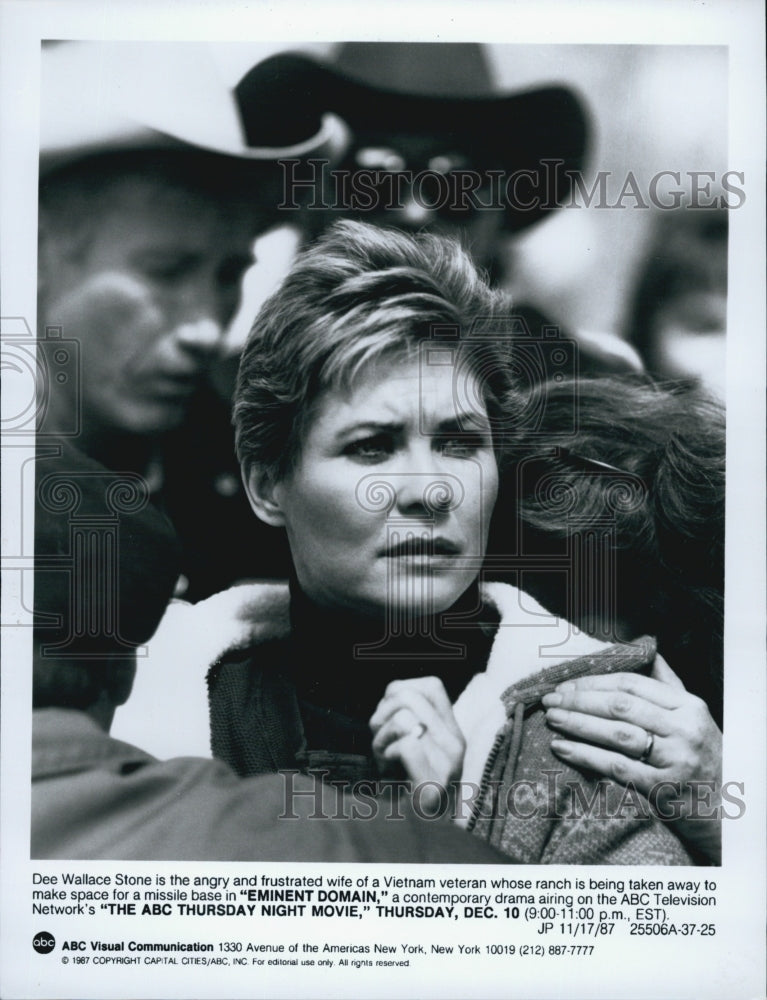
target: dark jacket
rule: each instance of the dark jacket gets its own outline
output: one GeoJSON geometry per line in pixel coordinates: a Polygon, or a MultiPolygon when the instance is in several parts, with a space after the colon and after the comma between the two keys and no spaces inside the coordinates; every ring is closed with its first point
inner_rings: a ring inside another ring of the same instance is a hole
{"type": "Polygon", "coordinates": [[[452,862],[497,863],[504,858],[445,822],[426,822],[409,815],[398,821],[388,820],[384,812],[365,819],[345,818],[353,815],[332,789],[293,774],[287,782],[277,775],[242,780],[220,761],[182,758],[161,762],[134,747],[111,738],[83,711],[49,708],[33,712],[31,857],[40,859],[217,860],[345,862],[452,862]]]}

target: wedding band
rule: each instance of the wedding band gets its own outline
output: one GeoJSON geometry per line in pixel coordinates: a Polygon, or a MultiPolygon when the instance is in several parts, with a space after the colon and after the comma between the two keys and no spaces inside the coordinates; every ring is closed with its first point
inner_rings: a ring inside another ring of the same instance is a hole
{"type": "Polygon", "coordinates": [[[650,732],[646,732],[646,744],[641,754],[638,758],[639,762],[643,763],[647,762],[652,752],[655,738],[655,734],[650,732]]]}
{"type": "Polygon", "coordinates": [[[416,739],[421,739],[424,735],[427,729],[426,723],[419,722],[417,727],[412,731],[411,735],[414,734],[416,739]]]}

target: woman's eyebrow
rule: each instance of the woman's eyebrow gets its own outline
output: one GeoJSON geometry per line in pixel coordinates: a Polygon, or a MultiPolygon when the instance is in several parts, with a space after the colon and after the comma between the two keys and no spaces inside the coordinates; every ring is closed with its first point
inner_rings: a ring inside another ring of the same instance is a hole
{"type": "Polygon", "coordinates": [[[491,427],[488,417],[484,414],[473,411],[459,412],[455,417],[447,418],[438,422],[436,426],[438,433],[451,432],[459,432],[469,430],[482,430],[490,431],[491,427]]]}
{"type": "MultiPolygon", "coordinates": [[[[466,411],[439,421],[431,431],[422,426],[422,432],[427,436],[441,435],[445,433],[456,433],[481,430],[489,432],[491,428],[487,415],[473,411],[466,411]]],[[[404,432],[405,422],[401,421],[369,420],[363,420],[358,422],[352,422],[338,429],[334,435],[335,441],[340,441],[360,433],[390,434],[395,436],[404,432]]]]}
{"type": "Polygon", "coordinates": [[[336,440],[340,440],[356,433],[364,432],[385,433],[395,434],[402,431],[404,427],[403,422],[392,422],[369,420],[363,420],[365,421],[353,422],[340,428],[334,435],[336,440]]]}

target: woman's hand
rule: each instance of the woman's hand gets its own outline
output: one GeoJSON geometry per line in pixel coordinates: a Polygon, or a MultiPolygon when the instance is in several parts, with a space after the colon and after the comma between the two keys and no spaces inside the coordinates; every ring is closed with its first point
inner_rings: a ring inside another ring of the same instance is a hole
{"type": "Polygon", "coordinates": [[[395,762],[400,762],[414,783],[431,782],[419,791],[419,800],[422,807],[430,810],[440,805],[444,793],[451,794],[451,784],[460,777],[465,749],[465,742],[455,719],[450,701],[441,681],[436,676],[395,681],[389,684],[370,721],[370,726],[373,733],[373,751],[382,774],[395,762]]]}
{"type": "Polygon", "coordinates": [[[631,783],[647,798],[659,817],[673,821],[679,838],[718,863],[721,844],[720,803],[722,736],[705,703],[687,690],[662,657],[657,657],[650,677],[627,673],[583,677],[563,683],[543,698],[548,726],[558,731],[551,744],[553,751],[569,764],[601,773],[623,784],[631,783]]]}

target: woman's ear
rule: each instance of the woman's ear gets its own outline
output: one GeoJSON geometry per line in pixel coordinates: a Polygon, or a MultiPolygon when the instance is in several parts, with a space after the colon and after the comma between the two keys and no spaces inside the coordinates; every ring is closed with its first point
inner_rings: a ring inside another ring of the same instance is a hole
{"type": "Polygon", "coordinates": [[[255,464],[248,469],[243,471],[243,480],[245,489],[250,505],[257,517],[269,525],[277,527],[284,526],[285,520],[275,489],[276,483],[272,475],[261,465],[255,464]]]}

